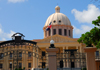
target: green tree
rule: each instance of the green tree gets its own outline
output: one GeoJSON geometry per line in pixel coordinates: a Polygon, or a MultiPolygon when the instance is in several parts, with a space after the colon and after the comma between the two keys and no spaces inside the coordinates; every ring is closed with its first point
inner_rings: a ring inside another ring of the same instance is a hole
{"type": "MultiPolygon", "coordinates": [[[[99,50],[100,46],[100,29],[96,27],[93,28],[89,31],[91,32],[86,32],[86,33],[81,35],[81,36],[77,41],[80,43],[85,43],[87,47],[91,47],[93,43],[93,45],[95,45],[99,50]]],[[[99,26],[100,28],[100,16],[97,17],[99,18],[93,21],[92,20],[92,24],[96,25],[94,26],[99,26]]]]}
{"type": "Polygon", "coordinates": [[[18,69],[16,68],[15,70],[25,70],[25,67],[22,68],[24,69],[20,68],[18,69]]]}

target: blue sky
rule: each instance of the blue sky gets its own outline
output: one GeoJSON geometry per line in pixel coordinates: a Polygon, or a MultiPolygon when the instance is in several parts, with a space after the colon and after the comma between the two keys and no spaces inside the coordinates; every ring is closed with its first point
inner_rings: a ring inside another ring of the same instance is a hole
{"type": "Polygon", "coordinates": [[[60,5],[60,12],[64,14],[68,17],[70,21],[72,26],[74,27],[73,32],[73,38],[79,38],[81,35],[82,34],[88,31],[95,26],[92,24],[92,20],[95,20],[100,14],[100,12],[99,1],[95,2],[92,0],[92,3],[91,0],[0,0],[0,41],[5,40],[11,40],[11,37],[13,33],[19,32],[25,35],[25,39],[29,40],[38,39],[43,39],[43,28],[47,19],[51,14],[55,13],[55,8],[57,5],[57,3],[59,7],[60,5]]]}

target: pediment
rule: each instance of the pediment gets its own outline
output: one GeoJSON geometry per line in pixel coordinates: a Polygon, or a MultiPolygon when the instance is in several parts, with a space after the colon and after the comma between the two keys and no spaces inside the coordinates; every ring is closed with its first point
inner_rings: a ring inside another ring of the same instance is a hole
{"type": "Polygon", "coordinates": [[[59,43],[72,42],[77,42],[77,40],[75,40],[75,39],[64,36],[58,35],[53,35],[51,38],[51,36],[43,39],[40,41],[37,42],[40,43],[50,43],[51,40],[54,40],[55,43],[59,43]]]}

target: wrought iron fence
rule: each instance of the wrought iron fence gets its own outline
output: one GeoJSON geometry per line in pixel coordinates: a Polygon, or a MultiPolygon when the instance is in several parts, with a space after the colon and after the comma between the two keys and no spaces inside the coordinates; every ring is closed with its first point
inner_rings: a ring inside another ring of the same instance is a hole
{"type": "Polygon", "coordinates": [[[58,69],[63,68],[79,68],[86,67],[86,58],[85,53],[81,53],[77,52],[73,53],[69,52],[64,52],[66,53],[57,53],[57,68],[60,68],[58,69]]]}

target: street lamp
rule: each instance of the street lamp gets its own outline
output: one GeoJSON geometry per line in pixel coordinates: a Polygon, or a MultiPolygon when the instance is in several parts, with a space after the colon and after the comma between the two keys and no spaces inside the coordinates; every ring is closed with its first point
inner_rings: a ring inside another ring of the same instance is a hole
{"type": "Polygon", "coordinates": [[[48,48],[55,48],[54,43],[54,41],[52,39],[50,42],[50,47],[48,48]]]}

